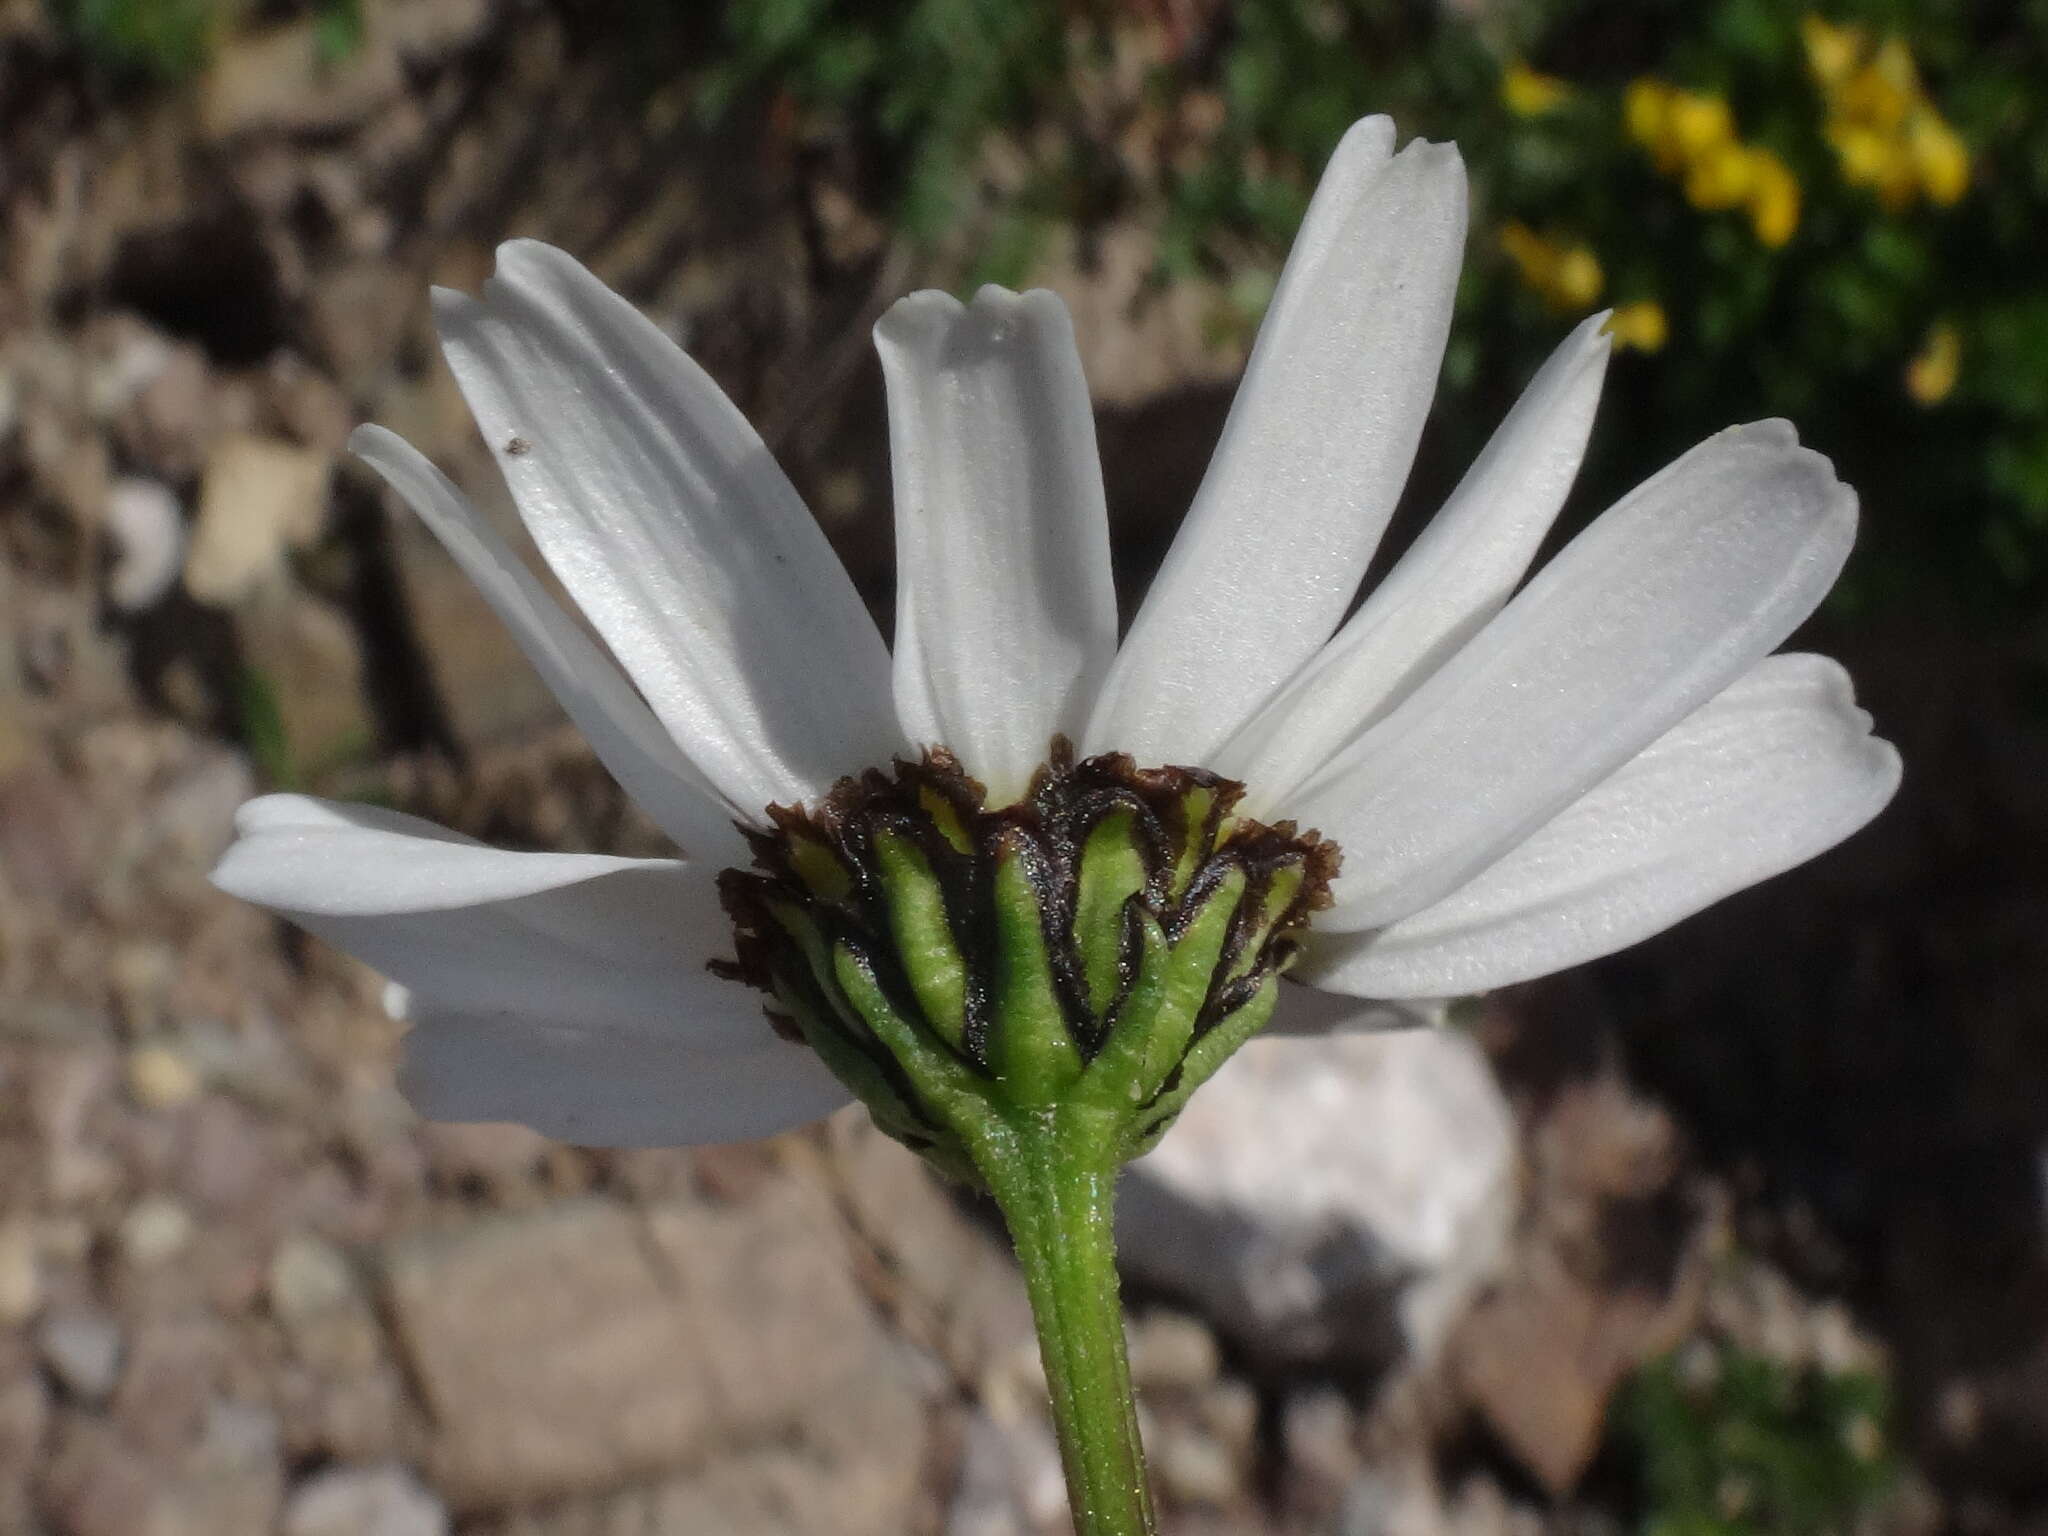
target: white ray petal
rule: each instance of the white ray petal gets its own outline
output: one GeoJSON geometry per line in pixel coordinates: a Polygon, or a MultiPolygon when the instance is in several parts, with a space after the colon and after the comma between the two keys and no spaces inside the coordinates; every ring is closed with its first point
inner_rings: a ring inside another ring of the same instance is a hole
{"type": "Polygon", "coordinates": [[[380,427],[366,424],[352,434],[349,447],[393,487],[437,537],[489,603],[604,764],[635,802],[693,858],[720,866],[745,865],[751,856],[732,823],[743,809],[730,805],[677,747],[617,667],[561,607],[448,478],[403,440],[380,427]]]}
{"type": "Polygon", "coordinates": [[[1311,780],[1287,807],[1296,818],[1336,839],[1345,855],[1334,907],[1316,920],[1323,932],[1380,928],[1427,906],[1458,887],[1747,670],[1805,619],[1835,580],[1855,534],[1856,500],[1823,457],[1801,448],[1784,422],[1730,429],[1709,439],[1622,500],[1536,575],[1496,618],[1404,701],[1311,780]]]}
{"type": "Polygon", "coordinates": [[[485,847],[473,838],[427,819],[379,806],[330,800],[297,793],[270,793],[244,802],[235,812],[234,827],[238,836],[246,838],[262,833],[290,830],[331,830],[364,829],[406,834],[469,847],[485,847]]]}
{"type": "Polygon", "coordinates": [[[840,775],[887,760],[901,747],[889,698],[889,659],[878,632],[825,538],[756,433],[710,378],[648,320],[560,251],[526,240],[503,245],[481,301],[439,290],[434,309],[449,362],[544,556],[641,690],[667,731],[731,803],[749,808],[816,797],[840,775]]]}
{"type": "Polygon", "coordinates": [[[1355,125],[1332,158],[1283,273],[1205,480],[1105,682],[1083,743],[1088,751],[1127,751],[1146,763],[1202,764],[1328,639],[1344,615],[1402,489],[1433,392],[1448,329],[1467,217],[1466,177],[1454,147],[1415,142],[1390,159],[1392,127],[1383,117],[1355,125]]]}
{"type": "Polygon", "coordinates": [[[1015,294],[990,285],[967,307],[940,291],[917,293],[895,304],[874,329],[888,391],[896,519],[898,580],[893,689],[902,730],[915,745],[949,745],[1000,805],[1021,795],[1055,732],[1077,738],[1116,644],[1116,616],[1103,489],[1088,393],[1066,308],[1050,291],[1015,294]]]}
{"type": "Polygon", "coordinates": [[[765,1025],[745,988],[709,974],[705,962],[730,950],[730,930],[708,869],[678,862],[588,854],[518,853],[414,831],[413,819],[371,808],[285,797],[282,804],[255,803],[242,817],[244,831],[214,870],[214,884],[231,895],[273,909],[404,986],[418,997],[465,1010],[500,1011],[613,1031],[636,1031],[701,1048],[732,1042],[748,1045],[765,1025]]]}
{"type": "Polygon", "coordinates": [[[1816,655],[1772,656],[1661,738],[1469,883],[1437,903],[1372,935],[1313,936],[1300,973],[1315,985],[1377,999],[1473,992],[1541,975],[1632,945],[1732,893],[1822,853],[1867,823],[1889,801],[1898,783],[1901,763],[1890,744],[1869,735],[1870,719],[1854,703],[1849,679],[1837,664],[1816,655]]]}
{"type": "Polygon", "coordinates": [[[417,1003],[409,1010],[415,1022],[404,1041],[400,1087],[419,1114],[445,1121],[517,1121],[563,1141],[590,1146],[636,1147],[703,1144],[757,1139],[808,1123],[844,1105],[851,1097],[807,1047],[779,1039],[753,1009],[751,1042],[720,1049],[693,1049],[685,1039],[545,1023],[528,1015],[479,1013],[417,1003]]]}
{"type": "Polygon", "coordinates": [[[1341,631],[1217,754],[1217,770],[1248,785],[1245,814],[1265,816],[1409,692],[1492,617],[1520,581],[1571,487],[1586,448],[1610,352],[1604,313],[1587,319],[1552,353],[1444,506],[1341,631]]]}

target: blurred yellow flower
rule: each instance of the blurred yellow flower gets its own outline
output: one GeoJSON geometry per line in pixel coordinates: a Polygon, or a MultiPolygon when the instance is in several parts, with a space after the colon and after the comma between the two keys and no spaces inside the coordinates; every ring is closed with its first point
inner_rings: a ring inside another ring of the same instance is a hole
{"type": "Polygon", "coordinates": [[[1970,176],[1970,156],[1960,136],[1934,111],[1927,109],[1915,114],[1908,129],[1908,146],[1921,186],[1932,201],[1941,206],[1951,206],[1959,200],[1967,189],[1970,176]]]}
{"type": "Polygon", "coordinates": [[[1648,77],[1641,77],[1631,82],[1624,93],[1623,106],[1624,123],[1629,136],[1644,149],[1658,154],[1664,147],[1672,89],[1661,81],[1648,77]]]}
{"type": "Polygon", "coordinates": [[[1579,310],[1587,308],[1598,299],[1604,287],[1605,278],[1602,266],[1590,248],[1581,245],[1568,248],[1562,255],[1553,274],[1553,301],[1561,308],[1579,310]]]}
{"type": "Polygon", "coordinates": [[[1871,68],[1886,81],[1908,102],[1920,100],[1923,95],[1916,64],[1908,46],[1896,36],[1885,40],[1872,58],[1871,68]]]}
{"type": "Polygon", "coordinates": [[[1904,376],[1905,389],[1910,397],[1921,406],[1932,408],[1947,399],[1958,381],[1962,352],[1960,335],[1953,324],[1943,321],[1931,327],[1920,351],[1907,366],[1904,376]]]}
{"type": "Polygon", "coordinates": [[[1509,221],[1500,231],[1500,245],[1514,263],[1525,286],[1557,310],[1580,310],[1588,307],[1600,296],[1606,278],[1596,255],[1584,244],[1571,245],[1548,239],[1519,221],[1509,221]]]}
{"type": "Polygon", "coordinates": [[[1810,72],[1823,89],[1838,85],[1848,76],[1866,51],[1868,44],[1867,34],[1860,28],[1849,26],[1835,26],[1817,14],[1808,14],[1801,21],[1801,33],[1810,72]]]}
{"type": "Polygon", "coordinates": [[[1668,321],[1661,304],[1653,300],[1639,300],[1617,307],[1611,314],[1604,328],[1618,350],[1634,349],[1647,353],[1654,353],[1662,349],[1668,339],[1668,321]]]}
{"type": "Polygon", "coordinates": [[[1684,180],[1684,195],[1694,207],[1708,211],[1723,210],[1743,205],[1750,196],[1755,177],[1753,153],[1739,144],[1730,142],[1718,145],[1693,160],[1684,180]]]}
{"type": "Polygon", "coordinates": [[[1835,151],[1844,180],[1850,185],[1873,188],[1886,209],[1903,212],[1922,196],[1940,206],[1954,205],[1967,191],[1971,166],[1967,146],[1925,95],[1911,51],[1901,39],[1889,38],[1871,52],[1868,35],[1856,28],[1837,28],[1811,15],[1801,24],[1809,68],[1821,89],[1829,114],[1823,131],[1835,151]]]}
{"type": "Polygon", "coordinates": [[[1747,203],[1753,230],[1759,243],[1776,250],[1788,243],[1798,228],[1801,211],[1801,187],[1795,175],[1782,159],[1768,149],[1759,148],[1749,152],[1750,174],[1747,203]]]}
{"type": "Polygon", "coordinates": [[[1669,147],[1689,162],[1735,141],[1733,117],[1725,98],[1680,90],[1672,92],[1668,105],[1665,134],[1669,147]]]}
{"type": "Polygon", "coordinates": [[[1917,91],[1899,82],[1895,72],[1887,72],[1874,62],[1857,70],[1835,90],[1832,106],[1839,115],[1851,121],[1883,131],[1891,131],[1900,127],[1917,99],[1917,91]]]}
{"type": "Polygon", "coordinates": [[[1801,209],[1801,188],[1791,169],[1772,151],[1742,143],[1726,100],[1713,94],[1686,91],[1647,76],[1630,83],[1623,100],[1624,122],[1630,137],[1649,151],[1660,172],[1681,178],[1686,201],[1702,211],[1746,210],[1758,241],[1771,249],[1784,246],[1797,230],[1801,209]]]}
{"type": "Polygon", "coordinates": [[[1825,136],[1835,151],[1845,181],[1854,186],[1876,186],[1885,178],[1887,168],[1896,157],[1893,144],[1887,137],[1869,128],[1838,121],[1827,125],[1825,136]]]}
{"type": "Polygon", "coordinates": [[[1526,118],[1539,117],[1552,111],[1569,99],[1572,87],[1564,80],[1535,70],[1522,61],[1517,60],[1510,63],[1502,75],[1500,87],[1501,100],[1511,113],[1526,118]]]}

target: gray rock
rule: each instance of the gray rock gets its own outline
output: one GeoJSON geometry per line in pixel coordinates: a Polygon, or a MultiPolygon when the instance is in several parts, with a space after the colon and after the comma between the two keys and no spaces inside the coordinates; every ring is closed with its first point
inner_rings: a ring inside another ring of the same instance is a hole
{"type": "MultiPolygon", "coordinates": [[[[741,1205],[666,1204],[642,1215],[605,1201],[584,1200],[396,1244],[384,1265],[389,1309],[413,1363],[434,1423],[434,1482],[459,1510],[503,1508],[706,1466],[714,1482],[751,1455],[777,1493],[727,1488],[720,1501],[761,1498],[817,1510],[815,1522],[792,1521],[791,1529],[883,1533],[902,1529],[918,1492],[928,1434],[923,1385],[905,1348],[885,1332],[852,1279],[853,1261],[830,1198],[810,1185],[785,1177],[741,1205]]],[[[660,1529],[726,1528],[685,1523],[660,1529]]]]}
{"type": "MultiPolygon", "coordinates": [[[[829,1124],[849,1212],[862,1238],[880,1254],[902,1285],[901,1305],[921,1341],[931,1344],[963,1379],[983,1380],[1019,1355],[1037,1364],[1035,1333],[1023,1285],[1007,1246],[995,1231],[974,1221],[919,1157],[875,1129],[866,1113],[837,1115],[829,1124]]],[[[1042,1377],[1031,1390],[1042,1393],[1042,1377]]]]}
{"type": "Polygon", "coordinates": [[[946,1515],[945,1536],[1038,1536],[1066,1524],[1066,1494],[1057,1445],[1050,1427],[1036,1415],[1005,1422],[988,1411],[976,1411],[966,1425],[959,1473],[946,1515]]]}
{"type": "Polygon", "coordinates": [[[96,1312],[56,1314],[45,1318],[36,1337],[42,1361],[71,1396],[88,1404],[103,1401],[113,1389],[118,1376],[123,1344],[121,1329],[112,1318],[96,1312]]]}
{"type": "Polygon", "coordinates": [[[266,1410],[249,1403],[218,1399],[208,1405],[203,1439],[175,1476],[158,1485],[144,1523],[132,1528],[160,1536],[256,1536],[274,1529],[282,1499],[283,1479],[276,1421],[266,1410]]]}
{"type": "Polygon", "coordinates": [[[118,1246],[124,1258],[137,1268],[152,1268],[178,1255],[189,1245],[195,1228],[190,1213],[174,1200],[160,1196],[150,1196],[137,1203],[122,1219],[117,1232],[118,1246]]]}
{"type": "Polygon", "coordinates": [[[1147,1438],[1148,1459],[1160,1488],[1178,1504],[1212,1508],[1227,1507],[1243,1494],[1243,1471],[1228,1447],[1200,1427],[1176,1419],[1165,1419],[1147,1438]]]}
{"type": "Polygon", "coordinates": [[[449,1516],[439,1499],[402,1466],[389,1465],[375,1468],[343,1468],[325,1472],[300,1485],[291,1495],[282,1522],[282,1536],[447,1536],[449,1516]]]}
{"type": "Polygon", "coordinates": [[[699,1448],[710,1420],[704,1347],[690,1320],[675,1302],[632,1213],[605,1203],[580,1201],[522,1218],[483,1221],[457,1232],[406,1240],[389,1251],[385,1277],[392,1315],[411,1355],[438,1432],[434,1453],[435,1479],[461,1506],[487,1506],[523,1502],[597,1486],[687,1459],[699,1448]]]}
{"type": "Polygon", "coordinates": [[[1515,1209],[1516,1144],[1513,1118],[1477,1045],[1455,1031],[1421,1031],[1255,1041],[1201,1090],[1158,1149],[1132,1167],[1119,1196],[1119,1239],[1126,1272],[1193,1302],[1226,1335],[1270,1362],[1343,1359],[1373,1369],[1405,1357],[1428,1360],[1503,1253],[1515,1209]]]}
{"type": "Polygon", "coordinates": [[[116,555],[107,577],[107,596],[114,607],[125,612],[138,612],[153,605],[170,590],[184,564],[185,528],[176,494],[157,481],[123,476],[109,486],[105,526],[116,555]]]}
{"type": "Polygon", "coordinates": [[[1127,1329],[1130,1365],[1134,1383],[1141,1391],[1160,1388],[1199,1389],[1214,1381],[1220,1370],[1220,1353],[1213,1334],[1198,1319],[1168,1311],[1152,1311],[1128,1320],[1127,1329]]]}
{"type": "Polygon", "coordinates": [[[285,1238],[274,1253],[267,1276],[267,1295],[273,1314],[289,1326],[352,1301],[356,1294],[354,1275],[345,1256],[329,1244],[311,1235],[298,1234],[285,1238]]]}

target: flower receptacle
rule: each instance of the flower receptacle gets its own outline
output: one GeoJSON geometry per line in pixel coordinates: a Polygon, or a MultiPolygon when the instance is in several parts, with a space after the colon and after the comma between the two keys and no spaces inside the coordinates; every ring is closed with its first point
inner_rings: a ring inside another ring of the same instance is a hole
{"type": "Polygon", "coordinates": [[[1109,1170],[1156,1142],[1195,1087],[1265,1023],[1310,914],[1327,901],[1338,850],[1315,834],[1234,817],[1242,787],[1200,769],[1142,769],[1114,754],[1081,761],[1060,743],[1018,803],[990,809],[983,790],[943,751],[841,782],[816,811],[772,810],[774,833],[754,833],[755,869],[726,871],[720,889],[736,927],[738,958],[719,967],[769,993],[776,1027],[809,1043],[885,1129],[954,1175],[987,1184],[982,1154],[1016,1116],[1061,1112],[1097,1128],[1109,1170]]]}

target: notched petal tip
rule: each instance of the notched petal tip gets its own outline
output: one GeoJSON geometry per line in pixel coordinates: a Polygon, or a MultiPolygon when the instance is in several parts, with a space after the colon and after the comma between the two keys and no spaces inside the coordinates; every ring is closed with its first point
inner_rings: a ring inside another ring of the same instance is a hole
{"type": "Polygon", "coordinates": [[[1393,158],[1397,162],[1413,160],[1423,172],[1433,175],[1456,175],[1461,181],[1466,173],[1461,151],[1454,141],[1435,141],[1418,137],[1408,141],[1393,158]]]}
{"type": "Polygon", "coordinates": [[[967,304],[943,290],[921,290],[896,301],[877,321],[872,332],[875,346],[886,358],[923,352],[942,364],[957,363],[996,347],[1035,341],[1074,344],[1070,313],[1058,293],[1042,288],[1020,292],[986,283],[967,304]]]}
{"type": "Polygon", "coordinates": [[[1065,301],[1057,291],[1043,287],[1014,290],[992,283],[983,285],[974,296],[973,307],[1004,315],[1021,314],[1040,319],[1071,320],[1065,301]]]}
{"type": "MultiPolygon", "coordinates": [[[[1816,528],[1852,539],[1861,506],[1857,492],[1839,477],[1831,457],[1801,443],[1795,425],[1782,418],[1769,418],[1726,428],[1705,439],[1666,470],[1697,463],[1703,454],[1740,455],[1756,460],[1777,459],[1774,469],[1786,478],[1786,489],[1818,509],[1816,528]]],[[[1841,543],[1844,555],[1848,544],[1841,543]]]]}
{"type": "Polygon", "coordinates": [[[1342,137],[1330,158],[1323,178],[1326,182],[1333,177],[1372,171],[1391,158],[1397,130],[1392,118],[1384,114],[1373,114],[1355,121],[1342,137]]]}
{"type": "Polygon", "coordinates": [[[938,289],[922,289],[905,295],[892,303],[876,321],[872,331],[873,342],[879,350],[894,348],[907,350],[941,333],[966,312],[966,306],[951,293],[938,289]]]}
{"type": "Polygon", "coordinates": [[[1839,478],[1832,460],[1814,449],[1795,445],[1786,449],[1786,474],[1802,494],[1814,497],[1821,506],[1816,528],[1830,536],[1827,542],[1845,558],[1856,531],[1860,515],[1860,498],[1855,489],[1839,478]]]}
{"type": "Polygon", "coordinates": [[[1796,426],[1785,418],[1766,418],[1751,422],[1730,426],[1706,439],[1707,443],[1720,442],[1735,445],[1789,449],[1800,446],[1796,426]]]}
{"type": "Polygon", "coordinates": [[[1574,358],[1589,361],[1598,356],[1604,360],[1613,351],[1613,337],[1606,327],[1616,311],[1611,306],[1590,314],[1576,326],[1568,336],[1564,345],[1571,349],[1574,358]]]}

